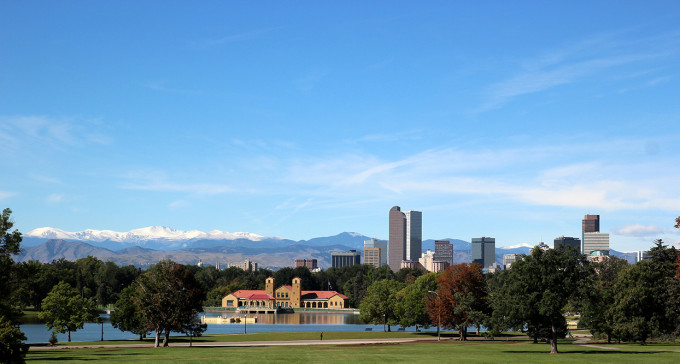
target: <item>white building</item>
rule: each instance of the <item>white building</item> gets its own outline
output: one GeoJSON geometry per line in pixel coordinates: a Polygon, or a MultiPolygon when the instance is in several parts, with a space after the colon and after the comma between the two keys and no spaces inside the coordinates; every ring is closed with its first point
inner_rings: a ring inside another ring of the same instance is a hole
{"type": "Polygon", "coordinates": [[[609,255],[609,233],[591,232],[584,232],[582,246],[583,244],[583,249],[581,253],[589,256],[594,251],[602,251],[604,255],[609,255]]]}

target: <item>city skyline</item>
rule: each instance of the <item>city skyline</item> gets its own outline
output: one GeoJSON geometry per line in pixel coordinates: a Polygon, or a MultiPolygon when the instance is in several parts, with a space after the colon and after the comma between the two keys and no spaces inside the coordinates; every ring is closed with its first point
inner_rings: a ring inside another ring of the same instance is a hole
{"type": "Polygon", "coordinates": [[[23,233],[46,226],[73,232],[87,229],[125,231],[159,225],[181,230],[244,232],[300,240],[352,231],[386,240],[389,228],[385,213],[392,205],[409,206],[423,212],[422,235],[430,239],[493,236],[499,246],[548,242],[559,236],[582,237],[581,221],[586,214],[602,215],[600,231],[609,234],[610,247],[619,251],[647,250],[658,237],[670,244],[680,243],[680,230],[672,228],[679,209],[680,141],[680,3],[671,1],[630,2],[549,2],[426,3],[388,2],[330,4],[314,2],[253,4],[165,2],[161,4],[132,2],[98,3],[75,1],[68,4],[7,2],[0,3],[0,70],[0,152],[3,156],[3,176],[0,180],[0,206],[12,208],[16,228],[23,233]]]}

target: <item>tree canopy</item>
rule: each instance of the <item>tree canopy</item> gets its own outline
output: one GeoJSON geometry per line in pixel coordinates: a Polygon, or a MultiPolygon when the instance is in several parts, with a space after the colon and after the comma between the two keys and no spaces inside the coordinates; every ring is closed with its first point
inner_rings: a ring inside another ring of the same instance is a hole
{"type": "Polygon", "coordinates": [[[45,321],[47,328],[57,333],[67,333],[69,343],[71,340],[71,332],[83,328],[85,322],[91,321],[95,321],[99,318],[96,306],[93,302],[83,297],[69,284],[65,282],[61,282],[54,287],[43,301],[42,306],[42,311],[37,315],[40,319],[45,321]]]}
{"type": "Polygon", "coordinates": [[[188,324],[194,322],[195,316],[202,311],[202,304],[206,297],[204,289],[187,268],[170,260],[163,260],[141,275],[134,283],[133,301],[148,329],[155,331],[155,347],[159,346],[160,335],[164,334],[163,346],[168,346],[170,331],[183,332],[188,324]]]}

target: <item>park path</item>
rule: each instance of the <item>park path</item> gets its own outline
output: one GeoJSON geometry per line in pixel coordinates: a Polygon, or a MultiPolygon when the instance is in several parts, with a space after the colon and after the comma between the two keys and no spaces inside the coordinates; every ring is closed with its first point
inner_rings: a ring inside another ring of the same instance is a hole
{"type": "Polygon", "coordinates": [[[606,350],[620,350],[620,349],[612,347],[604,346],[589,344],[587,343],[591,341],[592,336],[588,336],[584,335],[583,336],[577,335],[574,336],[578,339],[571,344],[584,346],[587,347],[594,348],[606,350]]]}
{"type": "MultiPolygon", "coordinates": [[[[291,346],[324,345],[367,345],[430,341],[437,341],[437,338],[377,338],[373,339],[348,339],[326,340],[304,340],[282,341],[254,341],[232,342],[197,342],[193,343],[193,347],[241,347],[264,346],[291,346]]],[[[110,345],[100,344],[94,344],[90,345],[44,346],[31,346],[29,350],[47,350],[70,349],[95,348],[153,348],[153,344],[114,344],[110,345]]],[[[175,347],[188,347],[189,343],[172,343],[168,346],[175,347]]]]}

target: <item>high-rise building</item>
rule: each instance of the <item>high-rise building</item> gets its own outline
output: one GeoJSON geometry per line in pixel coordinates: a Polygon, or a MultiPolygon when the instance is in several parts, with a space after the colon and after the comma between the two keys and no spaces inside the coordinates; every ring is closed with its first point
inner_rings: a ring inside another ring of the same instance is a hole
{"type": "Polygon", "coordinates": [[[435,240],[435,246],[434,260],[447,262],[449,265],[453,265],[453,245],[449,241],[443,240],[435,240]]]}
{"type": "Polygon", "coordinates": [[[406,223],[406,240],[405,247],[406,253],[405,260],[412,261],[416,261],[421,257],[422,251],[422,212],[418,211],[405,211],[406,223]]]}
{"type": "Polygon", "coordinates": [[[364,241],[364,264],[369,264],[373,265],[377,267],[388,264],[387,255],[388,257],[388,241],[372,238],[364,241]],[[377,253],[372,249],[379,249],[377,258],[373,258],[372,255],[377,253]],[[370,252],[366,250],[371,248],[370,252]],[[369,258],[369,253],[371,255],[369,258]]]}
{"type": "Polygon", "coordinates": [[[592,215],[586,214],[582,222],[582,231],[581,246],[580,250],[582,254],[585,254],[584,244],[585,240],[585,233],[596,232],[600,231],[600,215],[592,215]]]}
{"type": "Polygon", "coordinates": [[[561,236],[562,237],[555,238],[553,248],[556,249],[565,249],[568,247],[570,247],[574,248],[579,251],[581,250],[581,240],[577,238],[561,236]]]}
{"type": "Polygon", "coordinates": [[[585,232],[599,232],[600,230],[600,215],[589,215],[587,214],[582,221],[582,231],[585,232]]]}
{"type": "Polygon", "coordinates": [[[582,254],[591,255],[595,251],[600,251],[602,255],[609,255],[609,233],[591,232],[583,232],[584,238],[582,244],[582,254]]]}
{"type": "Polygon", "coordinates": [[[389,229],[388,252],[388,263],[391,269],[396,272],[401,268],[401,262],[405,259],[406,253],[406,219],[404,213],[401,211],[399,206],[393,206],[389,213],[389,229]]]}
{"type": "Polygon", "coordinates": [[[356,265],[360,264],[361,253],[354,250],[350,250],[346,252],[332,252],[331,254],[332,268],[340,268],[346,266],[356,265]]]}
{"type": "Polygon", "coordinates": [[[295,259],[294,264],[295,262],[295,268],[301,267],[305,267],[309,269],[310,271],[318,268],[318,264],[317,259],[295,259]]]}
{"type": "Polygon", "coordinates": [[[410,211],[402,212],[399,206],[395,206],[390,210],[389,217],[388,264],[393,271],[398,271],[402,266],[403,261],[417,262],[421,255],[422,251],[422,212],[418,211],[410,211]]]}
{"type": "Polygon", "coordinates": [[[600,233],[600,215],[589,215],[587,214],[582,221],[582,229],[581,252],[583,254],[590,255],[594,251],[601,251],[603,255],[609,255],[609,233],[600,233]]]}
{"type": "Polygon", "coordinates": [[[471,254],[472,262],[481,264],[483,268],[489,268],[495,261],[495,238],[485,237],[479,238],[472,238],[471,245],[471,254]]]}

